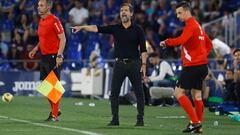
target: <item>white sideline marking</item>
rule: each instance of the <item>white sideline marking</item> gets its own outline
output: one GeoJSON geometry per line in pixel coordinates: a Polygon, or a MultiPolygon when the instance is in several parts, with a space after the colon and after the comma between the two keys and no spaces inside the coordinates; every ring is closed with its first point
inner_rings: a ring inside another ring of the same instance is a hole
{"type": "Polygon", "coordinates": [[[0,115],[0,118],[5,119],[7,119],[13,121],[25,123],[37,126],[44,127],[59,129],[67,131],[75,132],[84,134],[89,135],[102,135],[100,134],[88,131],[81,130],[69,128],[58,126],[49,125],[41,123],[37,123],[25,120],[17,119],[4,116],[0,115]]]}
{"type": "Polygon", "coordinates": [[[17,130],[13,129],[9,130],[11,129],[6,129],[3,131],[12,132],[29,132],[34,130],[35,129],[31,130],[18,130],[16,129],[17,130]]]}
{"type": "Polygon", "coordinates": [[[163,119],[185,119],[187,117],[185,116],[156,116],[156,118],[163,119]]]}

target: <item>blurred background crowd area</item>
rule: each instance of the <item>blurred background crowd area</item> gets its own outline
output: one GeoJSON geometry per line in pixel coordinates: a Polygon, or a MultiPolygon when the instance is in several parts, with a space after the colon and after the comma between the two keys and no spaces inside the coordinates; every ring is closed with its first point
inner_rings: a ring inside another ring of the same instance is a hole
{"type": "MultiPolygon", "coordinates": [[[[119,23],[119,7],[122,2],[131,2],[135,9],[133,21],[143,27],[145,32],[147,49],[149,53],[155,51],[159,52],[162,59],[175,60],[173,64],[177,65],[181,64],[180,58],[181,54],[180,47],[169,47],[165,49],[159,48],[159,42],[170,37],[176,37],[181,34],[184,24],[177,19],[175,15],[175,8],[178,1],[172,0],[87,0],[53,0],[54,4],[51,12],[60,19],[65,30],[67,41],[66,48],[64,54],[66,60],[71,60],[66,64],[64,64],[64,68],[75,69],[79,69],[85,65],[80,62],[82,60],[97,59],[101,61],[113,59],[113,53],[114,49],[113,38],[111,35],[105,35],[96,33],[84,32],[80,32],[76,34],[71,33],[70,26],[83,25],[104,25],[119,23]]],[[[19,63],[10,60],[29,60],[28,53],[38,42],[38,38],[37,31],[40,18],[37,12],[37,6],[38,0],[0,0],[0,60],[2,61],[0,64],[0,70],[27,70],[25,71],[37,70],[39,66],[37,62],[29,62],[25,61],[19,63]]],[[[231,14],[240,7],[240,0],[188,0],[191,4],[193,9],[192,11],[197,20],[202,24],[210,22],[214,20],[231,14]]],[[[214,25],[211,27],[207,28],[213,38],[216,38],[227,45],[227,52],[221,49],[215,49],[211,54],[210,58],[213,63],[210,63],[212,69],[216,69],[223,70],[231,67],[231,51],[238,46],[234,45],[228,45],[223,36],[224,34],[223,28],[224,22],[221,22],[220,25],[214,25]]],[[[35,59],[39,59],[40,55],[36,55],[35,59]]]]}

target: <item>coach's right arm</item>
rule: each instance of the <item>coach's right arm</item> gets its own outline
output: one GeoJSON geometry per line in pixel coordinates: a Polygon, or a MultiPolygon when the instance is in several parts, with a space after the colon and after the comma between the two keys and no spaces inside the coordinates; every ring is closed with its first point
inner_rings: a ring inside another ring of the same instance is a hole
{"type": "Polygon", "coordinates": [[[76,33],[82,30],[85,30],[89,32],[98,32],[98,27],[95,25],[87,25],[83,26],[79,26],[69,27],[71,28],[73,33],[76,33]]]}
{"type": "Polygon", "coordinates": [[[117,31],[117,27],[116,26],[118,25],[110,25],[104,26],[90,25],[86,25],[84,26],[79,26],[69,27],[71,28],[73,33],[76,33],[82,30],[84,30],[90,32],[95,32],[109,34],[115,34],[113,33],[117,31]]]}

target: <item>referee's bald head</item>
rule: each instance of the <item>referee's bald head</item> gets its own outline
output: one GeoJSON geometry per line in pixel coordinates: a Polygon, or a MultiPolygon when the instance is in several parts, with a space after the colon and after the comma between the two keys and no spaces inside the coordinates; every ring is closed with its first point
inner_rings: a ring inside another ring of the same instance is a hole
{"type": "Polygon", "coordinates": [[[41,1],[45,1],[46,2],[48,6],[52,7],[53,5],[53,1],[51,0],[38,0],[41,1]]]}

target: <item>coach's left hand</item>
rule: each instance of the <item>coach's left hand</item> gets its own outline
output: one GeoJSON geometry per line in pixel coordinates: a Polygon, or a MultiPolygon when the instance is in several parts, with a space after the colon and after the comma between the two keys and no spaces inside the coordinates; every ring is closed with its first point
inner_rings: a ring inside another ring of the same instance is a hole
{"type": "Polygon", "coordinates": [[[139,71],[143,73],[143,77],[146,77],[146,64],[143,64],[141,67],[141,71],[139,71]]]}
{"type": "Polygon", "coordinates": [[[56,66],[57,68],[60,67],[63,61],[63,58],[61,58],[57,57],[56,60],[56,66]]]}

